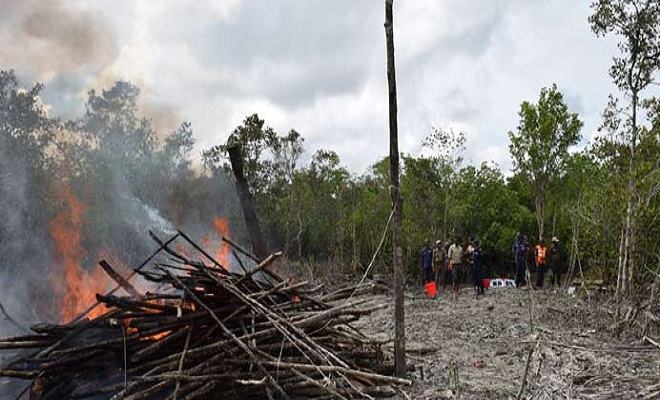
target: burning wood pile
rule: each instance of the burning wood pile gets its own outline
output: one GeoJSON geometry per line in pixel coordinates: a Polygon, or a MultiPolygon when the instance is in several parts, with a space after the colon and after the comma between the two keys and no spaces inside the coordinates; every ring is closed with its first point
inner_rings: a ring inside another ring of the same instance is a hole
{"type": "Polygon", "coordinates": [[[30,392],[30,399],[192,399],[205,398],[242,399],[345,399],[394,394],[398,386],[411,382],[390,376],[392,368],[381,342],[372,341],[351,326],[351,322],[386,305],[369,305],[366,300],[353,300],[352,291],[346,290],[323,296],[303,282],[295,284],[266,268],[278,257],[276,253],[251,267],[244,267],[237,252],[245,259],[249,254],[228,240],[243,271],[239,274],[222,265],[183,233],[179,233],[165,242],[153,235],[160,248],[129,276],[123,278],[105,261],[100,264],[119,285],[105,295],[97,294],[98,303],[66,325],[42,324],[32,327],[33,334],[0,339],[0,349],[20,352],[0,370],[0,376],[32,380],[24,392],[30,392]],[[143,293],[128,281],[137,273],[158,289],[143,293]],[[92,319],[84,317],[96,306],[106,307],[104,314],[92,319]],[[174,241],[182,241],[195,253],[181,251],[174,241]],[[121,287],[128,295],[116,296],[121,287]]]}

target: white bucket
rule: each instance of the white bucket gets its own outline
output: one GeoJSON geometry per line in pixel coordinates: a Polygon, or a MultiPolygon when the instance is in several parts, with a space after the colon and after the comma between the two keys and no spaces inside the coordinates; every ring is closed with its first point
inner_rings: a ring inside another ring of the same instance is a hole
{"type": "Polygon", "coordinates": [[[490,282],[490,288],[508,288],[512,287],[515,288],[516,286],[515,281],[511,279],[502,279],[498,278],[496,279],[491,279],[490,282]]]}

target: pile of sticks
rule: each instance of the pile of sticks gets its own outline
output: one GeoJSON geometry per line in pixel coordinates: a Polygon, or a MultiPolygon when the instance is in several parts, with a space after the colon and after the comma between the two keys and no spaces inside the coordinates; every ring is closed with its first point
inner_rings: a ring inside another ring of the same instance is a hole
{"type": "Polygon", "coordinates": [[[63,325],[43,324],[32,327],[34,334],[0,339],[0,349],[20,352],[0,369],[0,376],[32,380],[24,392],[30,391],[30,399],[194,399],[203,398],[244,399],[352,399],[394,394],[410,381],[390,376],[393,369],[384,343],[371,340],[352,327],[350,323],[386,304],[369,304],[368,299],[356,300],[351,289],[322,296],[316,288],[308,288],[307,282],[294,283],[282,278],[267,268],[280,254],[273,254],[261,262],[251,261],[252,266],[244,267],[248,253],[226,238],[242,272],[235,272],[219,263],[181,231],[165,242],[152,234],[159,246],[158,250],[127,277],[123,277],[104,261],[100,263],[119,285],[113,290],[97,297],[98,302],[71,322],[63,325]],[[138,274],[157,288],[143,293],[129,282],[134,274],[138,274]],[[97,305],[106,306],[106,313],[92,319],[84,317],[97,305]],[[181,251],[174,241],[183,241],[192,251],[181,251]],[[127,293],[123,296],[115,295],[121,288],[127,293]]]}

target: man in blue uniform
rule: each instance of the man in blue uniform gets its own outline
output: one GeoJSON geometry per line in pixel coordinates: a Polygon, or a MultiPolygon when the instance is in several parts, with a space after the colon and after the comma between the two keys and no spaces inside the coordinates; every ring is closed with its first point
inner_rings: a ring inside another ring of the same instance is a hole
{"type": "Polygon", "coordinates": [[[515,263],[515,274],[516,272],[515,282],[517,287],[524,286],[526,282],[525,278],[526,270],[526,259],[527,247],[525,242],[523,239],[523,235],[519,233],[513,247],[513,252],[515,263]]]}
{"type": "Polygon", "coordinates": [[[430,246],[428,238],[424,242],[424,246],[421,253],[422,270],[423,284],[434,281],[433,270],[433,250],[430,246]]]}

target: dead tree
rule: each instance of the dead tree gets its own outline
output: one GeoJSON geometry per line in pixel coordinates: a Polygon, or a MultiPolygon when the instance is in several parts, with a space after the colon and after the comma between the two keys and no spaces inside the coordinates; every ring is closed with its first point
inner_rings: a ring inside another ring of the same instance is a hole
{"type": "Polygon", "coordinates": [[[403,296],[404,282],[403,263],[402,259],[403,253],[401,244],[402,232],[402,201],[399,189],[399,163],[396,86],[393,29],[393,0],[386,0],[385,25],[387,48],[387,68],[389,103],[390,155],[390,192],[394,210],[392,231],[393,247],[393,272],[395,299],[395,339],[394,343],[395,351],[395,371],[397,376],[404,377],[406,369],[405,344],[404,309],[404,300],[403,296]]]}
{"type": "Polygon", "coordinates": [[[255,207],[244,172],[243,159],[240,147],[237,143],[231,143],[227,150],[229,155],[233,173],[235,177],[235,183],[239,198],[242,208],[244,217],[254,252],[256,256],[260,261],[266,258],[268,254],[267,249],[261,231],[255,207]]]}

